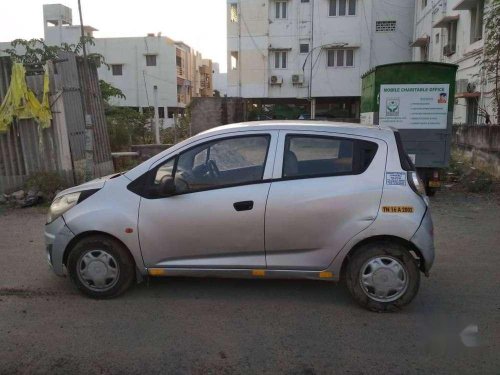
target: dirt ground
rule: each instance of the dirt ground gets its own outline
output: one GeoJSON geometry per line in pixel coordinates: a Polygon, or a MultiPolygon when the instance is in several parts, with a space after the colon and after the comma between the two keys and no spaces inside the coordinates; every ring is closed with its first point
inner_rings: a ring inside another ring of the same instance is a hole
{"type": "Polygon", "coordinates": [[[429,278],[423,278],[418,296],[405,310],[394,314],[378,314],[365,311],[353,303],[343,285],[306,281],[229,280],[205,279],[158,279],[135,287],[121,298],[108,301],[94,301],[79,295],[67,279],[55,276],[46,265],[43,241],[44,211],[38,208],[11,210],[0,209],[0,374],[29,374],[36,373],[69,374],[85,373],[110,374],[161,373],[223,374],[244,373],[301,374],[364,373],[453,374],[500,374],[500,200],[492,195],[476,195],[444,190],[431,200],[436,236],[436,261],[429,278]]]}

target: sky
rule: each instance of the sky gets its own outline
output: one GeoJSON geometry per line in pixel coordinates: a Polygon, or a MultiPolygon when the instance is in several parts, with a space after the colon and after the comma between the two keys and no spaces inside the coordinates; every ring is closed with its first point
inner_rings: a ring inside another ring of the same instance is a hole
{"type": "MultiPolygon", "coordinates": [[[[226,71],[226,0],[85,0],[81,0],[84,24],[92,26],[100,31],[94,33],[95,38],[104,37],[111,37],[144,36],[148,33],[160,33],[175,40],[180,40],[202,53],[204,58],[209,58],[219,63],[222,71],[226,71]]],[[[27,39],[36,38],[43,38],[43,3],[60,3],[73,9],[73,24],[79,24],[77,0],[0,0],[0,42],[7,42],[17,38],[27,39]]]]}

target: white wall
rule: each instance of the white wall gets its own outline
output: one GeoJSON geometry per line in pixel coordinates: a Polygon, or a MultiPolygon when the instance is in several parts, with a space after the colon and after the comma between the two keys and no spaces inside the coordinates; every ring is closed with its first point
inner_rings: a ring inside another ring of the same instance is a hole
{"type": "Polygon", "coordinates": [[[311,57],[314,64],[312,79],[312,97],[361,96],[361,75],[375,65],[411,60],[411,50],[409,46],[413,34],[414,0],[398,0],[397,5],[384,1],[356,0],[356,15],[329,17],[329,0],[311,0],[307,3],[303,3],[299,0],[288,0],[288,14],[286,19],[276,19],[275,14],[275,0],[260,1],[250,0],[228,0],[228,92],[230,96],[241,96],[251,98],[308,98],[311,57]],[[308,58],[304,71],[302,70],[307,54],[299,54],[299,43],[311,43],[311,29],[314,29],[313,47],[342,43],[354,49],[354,67],[327,67],[327,50],[320,48],[315,49],[308,58]],[[286,49],[288,53],[288,65],[286,69],[275,69],[273,64],[275,49],[286,49]],[[396,20],[396,32],[375,33],[375,24],[377,20],[396,20]],[[239,22],[230,22],[230,3],[237,3],[240,11],[239,22]],[[231,51],[239,51],[240,67],[236,70],[231,70],[231,51]],[[292,85],[293,74],[304,74],[304,85],[292,85]],[[269,78],[274,75],[283,77],[283,85],[269,85],[269,78]],[[311,12],[314,7],[314,28],[311,22],[311,12]]]}
{"type": "Polygon", "coordinates": [[[154,106],[153,86],[158,86],[159,107],[177,107],[177,89],[175,55],[175,47],[172,41],[165,37],[135,37],[133,38],[103,38],[95,39],[95,46],[90,46],[90,51],[102,54],[108,64],[123,64],[123,76],[113,76],[112,70],[103,65],[98,69],[99,77],[107,82],[120,89],[124,92],[126,99],[112,99],[113,104],[124,106],[145,107],[154,106]],[[146,66],[146,54],[156,55],[156,66],[146,66]]]}
{"type": "Polygon", "coordinates": [[[228,90],[227,83],[227,73],[221,73],[220,70],[220,66],[217,62],[212,64],[213,74],[212,78],[213,84],[213,88],[219,92],[222,97],[226,95],[228,90]]]}
{"type": "MultiPolygon", "coordinates": [[[[461,0],[442,0],[428,1],[427,7],[422,7],[422,0],[417,0],[415,6],[415,27],[414,38],[418,38],[424,36],[430,36],[429,53],[429,60],[447,63],[458,64],[458,69],[456,79],[467,79],[468,81],[476,84],[476,91],[481,93],[481,97],[478,102],[480,106],[488,109],[491,115],[493,112],[492,99],[484,95],[490,88],[482,85],[479,75],[480,71],[480,65],[476,62],[482,53],[484,39],[471,43],[470,37],[471,21],[471,13],[467,10],[452,10],[461,0]],[[443,55],[443,48],[447,43],[447,32],[446,28],[432,28],[443,16],[453,16],[458,14],[456,52],[450,56],[443,55]]],[[[455,105],[453,119],[454,123],[467,123],[466,99],[462,98],[457,98],[455,105]]],[[[420,48],[413,48],[413,60],[418,61],[422,59],[420,48]]],[[[478,118],[478,122],[484,122],[484,118],[478,118]]],[[[492,118],[493,123],[496,120],[492,118]]]]}

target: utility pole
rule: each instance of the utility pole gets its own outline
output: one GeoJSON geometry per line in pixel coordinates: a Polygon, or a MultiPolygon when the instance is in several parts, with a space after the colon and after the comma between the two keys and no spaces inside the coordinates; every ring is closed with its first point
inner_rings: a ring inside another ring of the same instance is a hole
{"type": "Polygon", "coordinates": [[[155,142],[156,144],[160,144],[160,133],[159,128],[160,130],[159,121],[158,98],[158,88],[155,84],[153,88],[154,90],[154,128],[155,142]]]}
{"type": "Polygon", "coordinates": [[[94,163],[93,130],[93,119],[90,110],[92,103],[92,94],[90,91],[90,85],[89,78],[90,72],[87,54],[83,20],[81,5],[81,0],[78,0],[78,7],[80,22],[80,26],[81,36],[80,40],[82,44],[83,58],[83,67],[84,71],[83,78],[83,108],[85,115],[85,158],[86,162],[85,167],[85,181],[93,180],[94,176],[94,163]]]}
{"type": "Polygon", "coordinates": [[[179,113],[179,109],[177,108],[176,107],[176,112],[174,116],[174,126],[173,130],[174,140],[174,144],[178,143],[177,142],[177,126],[179,113]]]}

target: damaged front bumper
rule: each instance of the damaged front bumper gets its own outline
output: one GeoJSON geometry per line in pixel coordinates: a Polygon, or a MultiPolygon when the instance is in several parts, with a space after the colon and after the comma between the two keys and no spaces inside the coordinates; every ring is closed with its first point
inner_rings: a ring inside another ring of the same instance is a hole
{"type": "Polygon", "coordinates": [[[60,276],[65,276],[65,267],[63,262],[64,252],[70,242],[75,236],[67,226],[63,218],[60,217],[49,224],[46,224],[44,233],[47,257],[49,264],[55,273],[60,276]]]}

